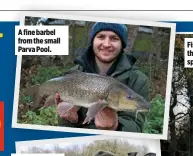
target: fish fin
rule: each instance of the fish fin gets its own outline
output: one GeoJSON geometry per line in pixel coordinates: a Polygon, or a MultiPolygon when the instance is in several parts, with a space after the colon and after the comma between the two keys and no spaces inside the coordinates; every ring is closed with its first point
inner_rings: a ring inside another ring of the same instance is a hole
{"type": "Polygon", "coordinates": [[[77,112],[81,107],[79,106],[75,106],[70,103],[66,102],[62,102],[58,104],[56,108],[57,109],[57,113],[60,115],[64,115],[65,114],[73,108],[76,108],[77,112]]]}
{"type": "Polygon", "coordinates": [[[86,117],[82,124],[87,124],[85,123],[89,124],[93,118],[94,118],[97,113],[105,107],[107,106],[107,102],[104,100],[98,100],[100,101],[96,102],[90,106],[87,112],[86,117]]]}
{"type": "Polygon", "coordinates": [[[76,106],[75,104],[74,109],[75,107],[77,111],[82,107],[80,106],[76,106]]]}
{"type": "Polygon", "coordinates": [[[57,114],[61,116],[65,114],[74,107],[73,106],[73,105],[69,103],[64,102],[66,103],[62,102],[58,104],[56,108],[57,112],[57,114]]]}
{"type": "Polygon", "coordinates": [[[49,95],[46,99],[45,104],[44,102],[44,107],[47,107],[55,105],[55,97],[53,95],[49,95]]]}
{"type": "Polygon", "coordinates": [[[40,103],[42,99],[39,95],[38,91],[39,91],[40,84],[36,84],[38,85],[34,85],[29,87],[24,90],[24,95],[27,96],[31,96],[32,98],[33,103],[32,107],[35,108],[43,107],[42,106],[40,103]]]}
{"type": "Polygon", "coordinates": [[[62,74],[65,75],[77,73],[82,73],[82,72],[78,70],[72,70],[74,69],[66,71],[62,74]]]}

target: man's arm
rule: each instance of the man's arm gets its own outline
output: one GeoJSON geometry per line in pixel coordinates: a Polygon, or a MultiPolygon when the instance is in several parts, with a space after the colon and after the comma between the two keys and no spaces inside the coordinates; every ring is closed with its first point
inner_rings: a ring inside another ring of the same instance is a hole
{"type": "Polygon", "coordinates": [[[118,114],[119,118],[118,116],[118,126],[117,131],[121,131],[136,132],[142,132],[144,121],[145,123],[145,117],[142,113],[138,113],[136,118],[136,113],[120,112],[118,114]]]}

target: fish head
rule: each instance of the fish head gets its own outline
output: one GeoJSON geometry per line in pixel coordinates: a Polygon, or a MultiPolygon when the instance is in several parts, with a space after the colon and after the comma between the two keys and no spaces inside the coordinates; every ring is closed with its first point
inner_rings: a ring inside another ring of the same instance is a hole
{"type": "Polygon", "coordinates": [[[145,112],[149,110],[151,106],[149,102],[146,101],[143,97],[136,93],[128,87],[126,85],[122,84],[115,84],[111,89],[108,95],[107,100],[109,104],[110,107],[115,110],[120,111],[135,111],[135,110],[139,112],[145,112]]]}

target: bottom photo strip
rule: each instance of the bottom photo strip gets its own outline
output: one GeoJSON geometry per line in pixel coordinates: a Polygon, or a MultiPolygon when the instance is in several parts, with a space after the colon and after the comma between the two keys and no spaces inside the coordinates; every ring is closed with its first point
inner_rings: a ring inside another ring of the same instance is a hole
{"type": "Polygon", "coordinates": [[[28,141],[16,142],[16,152],[18,155],[27,156],[28,154],[31,156],[34,154],[37,156],[42,154],[54,154],[52,153],[58,154],[62,154],[66,156],[161,156],[160,144],[160,140],[151,139],[153,140],[147,139],[149,140],[143,139],[144,140],[139,139],[115,137],[108,136],[102,135],[98,135],[94,136],[64,138],[54,139],[38,140],[28,141]]]}
{"type": "MultiPolygon", "coordinates": [[[[47,154],[11,154],[11,156],[47,156],[47,154]]],[[[49,154],[49,156],[65,156],[65,154],[49,154]]]]}

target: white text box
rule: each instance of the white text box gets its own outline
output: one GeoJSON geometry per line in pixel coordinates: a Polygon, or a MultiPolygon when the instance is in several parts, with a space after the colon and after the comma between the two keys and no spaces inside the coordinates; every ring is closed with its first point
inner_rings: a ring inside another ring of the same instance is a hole
{"type": "Polygon", "coordinates": [[[69,53],[69,31],[68,26],[16,26],[15,29],[15,55],[68,55],[69,53]]]}
{"type": "Polygon", "coordinates": [[[184,67],[189,68],[193,68],[193,38],[185,38],[184,43],[184,67]]]}

